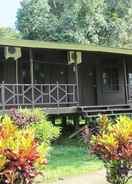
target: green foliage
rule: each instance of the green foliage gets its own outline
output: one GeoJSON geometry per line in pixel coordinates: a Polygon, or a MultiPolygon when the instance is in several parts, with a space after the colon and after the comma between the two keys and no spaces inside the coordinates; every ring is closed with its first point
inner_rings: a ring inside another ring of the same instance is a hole
{"type": "Polygon", "coordinates": [[[21,37],[19,32],[16,32],[14,29],[6,27],[0,27],[0,38],[5,39],[17,39],[21,37]]]}
{"type": "Polygon", "coordinates": [[[24,0],[21,3],[21,7],[17,13],[17,20],[16,24],[19,31],[20,30],[25,38],[42,40],[55,41],[61,41],[88,43],[93,43],[97,44],[110,46],[131,47],[131,42],[132,38],[131,34],[132,6],[132,0],[120,0],[118,1],[110,0],[74,0],[24,0]]]}
{"type": "Polygon", "coordinates": [[[28,127],[21,129],[20,130],[8,115],[4,115],[2,119],[0,121],[0,183],[3,184],[7,183],[10,184],[19,184],[17,183],[26,184],[31,184],[33,180],[33,179],[38,173],[38,168],[47,164],[46,159],[45,159],[48,148],[48,146],[46,146],[39,142],[35,139],[35,129],[28,127]]]}
{"type": "Polygon", "coordinates": [[[127,169],[129,166],[127,161],[121,160],[123,161],[119,160],[118,161],[116,160],[114,161],[113,159],[112,161],[106,162],[105,161],[105,165],[107,173],[107,181],[108,181],[112,184],[127,184],[131,177],[128,177],[127,179],[128,172],[127,172],[128,170],[127,169]],[[118,174],[121,172],[122,172],[122,174],[118,174]]]}
{"type": "Polygon", "coordinates": [[[111,183],[112,184],[125,184],[129,181],[132,176],[130,172],[132,169],[132,119],[131,119],[126,116],[121,116],[114,121],[110,121],[107,117],[107,116],[104,115],[100,117],[100,129],[98,134],[92,136],[91,143],[93,153],[97,155],[104,161],[106,169],[107,169],[107,181],[111,183]]]}
{"type": "Polygon", "coordinates": [[[49,145],[51,141],[57,138],[60,134],[60,128],[58,127],[53,126],[52,123],[47,120],[47,116],[42,110],[38,108],[34,108],[34,109],[20,109],[17,111],[15,110],[11,110],[10,115],[17,125],[17,126],[22,127],[28,127],[28,126],[33,128],[34,130],[35,128],[35,136],[37,140],[42,143],[47,144],[49,145]]]}
{"type": "Polygon", "coordinates": [[[9,113],[2,116],[0,120],[0,183],[4,184],[5,183],[12,184],[16,183],[16,184],[20,183],[25,184],[31,184],[36,175],[38,175],[39,171],[45,168],[45,165],[47,165],[47,161],[46,157],[49,149],[50,141],[58,137],[61,129],[55,127],[46,119],[46,115],[39,109],[28,110],[28,109],[21,110],[12,109],[9,113]]]}
{"type": "Polygon", "coordinates": [[[35,128],[36,132],[36,137],[40,142],[44,142],[45,144],[49,144],[49,143],[57,138],[60,134],[60,128],[58,127],[53,126],[46,118],[46,117],[43,112],[39,114],[40,121],[39,122],[39,123],[32,124],[32,127],[35,128]]]}

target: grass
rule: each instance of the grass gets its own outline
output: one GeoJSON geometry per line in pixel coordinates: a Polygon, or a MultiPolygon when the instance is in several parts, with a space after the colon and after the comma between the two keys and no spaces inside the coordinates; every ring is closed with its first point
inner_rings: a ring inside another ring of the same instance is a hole
{"type": "MultiPolygon", "coordinates": [[[[53,181],[59,180],[63,180],[63,177],[68,176],[74,176],[79,175],[90,172],[98,170],[103,168],[103,163],[94,156],[89,153],[87,147],[77,141],[69,142],[65,141],[61,142],[62,143],[52,145],[51,150],[49,156],[49,163],[45,171],[44,172],[44,176],[39,176],[36,180],[34,184],[47,184],[53,181]]],[[[132,181],[131,181],[127,184],[132,184],[132,181]]]]}
{"type": "Polygon", "coordinates": [[[53,145],[51,149],[49,158],[49,162],[48,166],[44,172],[45,176],[45,178],[39,178],[41,184],[41,180],[45,181],[45,183],[59,179],[63,179],[64,176],[68,176],[79,175],[83,173],[92,172],[90,171],[95,171],[103,167],[103,166],[102,162],[97,159],[96,157],[91,155],[88,151],[87,147],[82,144],[81,144],[76,141],[72,141],[74,142],[65,142],[58,144],[53,145]]]}

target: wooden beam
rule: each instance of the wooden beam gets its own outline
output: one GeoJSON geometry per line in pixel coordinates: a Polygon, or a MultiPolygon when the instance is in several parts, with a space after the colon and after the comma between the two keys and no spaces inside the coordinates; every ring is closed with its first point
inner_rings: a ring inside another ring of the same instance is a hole
{"type": "Polygon", "coordinates": [[[125,57],[124,58],[123,62],[124,76],[124,81],[125,95],[125,101],[127,105],[128,103],[128,99],[129,101],[128,96],[128,91],[127,78],[127,69],[125,57]]]}
{"type": "Polygon", "coordinates": [[[18,59],[16,59],[16,84],[20,83],[19,82],[18,71],[18,59]]]}
{"type": "Polygon", "coordinates": [[[2,106],[3,112],[5,109],[5,85],[3,84],[5,84],[3,80],[2,82],[1,94],[2,96],[2,106]]]}
{"type": "Polygon", "coordinates": [[[30,65],[30,72],[31,84],[35,83],[34,82],[33,68],[33,58],[32,49],[30,47],[29,51],[29,55],[30,65]]]}
{"type": "Polygon", "coordinates": [[[68,137],[70,139],[71,139],[81,132],[83,131],[85,126],[83,127],[81,127],[81,128],[77,130],[68,137]]]}
{"type": "Polygon", "coordinates": [[[35,104],[34,103],[34,85],[33,87],[34,81],[34,74],[33,69],[34,71],[33,62],[33,57],[32,50],[30,47],[29,51],[29,55],[30,65],[30,75],[32,87],[32,106],[33,108],[35,104]]]}
{"type": "Polygon", "coordinates": [[[74,66],[75,68],[75,79],[77,87],[77,101],[78,101],[77,105],[79,105],[80,101],[79,94],[79,75],[77,62],[76,61],[74,66]]]}
{"type": "Polygon", "coordinates": [[[18,97],[19,91],[19,87],[18,86],[19,80],[18,67],[18,59],[16,59],[16,82],[17,86],[16,86],[17,100],[17,104],[19,104],[19,95],[18,97]]]}

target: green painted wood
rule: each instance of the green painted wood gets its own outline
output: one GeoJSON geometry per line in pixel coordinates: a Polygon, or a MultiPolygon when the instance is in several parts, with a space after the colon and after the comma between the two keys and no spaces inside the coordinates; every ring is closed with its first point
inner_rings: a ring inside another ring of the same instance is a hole
{"type": "Polygon", "coordinates": [[[1,38],[0,42],[0,46],[13,46],[18,47],[35,48],[39,48],[52,49],[67,50],[84,51],[99,52],[108,53],[119,54],[132,55],[132,50],[130,49],[117,48],[105,47],[98,46],[92,45],[75,44],[67,43],[49,42],[40,41],[28,40],[12,40],[14,39],[6,40],[2,40],[1,38]]]}

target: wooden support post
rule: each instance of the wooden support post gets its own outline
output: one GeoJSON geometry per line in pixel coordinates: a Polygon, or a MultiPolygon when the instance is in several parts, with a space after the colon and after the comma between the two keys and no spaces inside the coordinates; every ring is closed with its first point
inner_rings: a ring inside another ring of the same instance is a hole
{"type": "Polygon", "coordinates": [[[59,107],[60,106],[59,101],[59,85],[58,80],[56,84],[57,96],[57,107],[59,107]]]}
{"type": "Polygon", "coordinates": [[[33,87],[34,83],[34,74],[33,69],[34,71],[33,64],[33,57],[32,50],[30,47],[29,51],[29,55],[30,65],[30,73],[32,88],[32,107],[34,107],[34,85],[33,87]]]}
{"type": "Polygon", "coordinates": [[[80,101],[79,96],[79,81],[78,68],[77,61],[75,61],[75,66],[74,64],[75,68],[75,77],[77,88],[77,104],[78,106],[80,101]]]}
{"type": "Polygon", "coordinates": [[[125,56],[123,62],[124,76],[124,81],[125,95],[125,103],[127,104],[129,99],[128,98],[128,91],[127,78],[127,70],[125,56]]]}
{"type": "Polygon", "coordinates": [[[5,89],[4,80],[2,83],[2,89],[1,93],[2,99],[2,106],[4,112],[5,110],[5,89]]]}
{"type": "Polygon", "coordinates": [[[18,84],[18,79],[19,81],[18,76],[18,59],[16,59],[16,84],[18,84]]]}
{"type": "Polygon", "coordinates": [[[31,84],[35,83],[34,82],[33,68],[33,58],[32,49],[30,47],[29,51],[30,65],[30,70],[31,80],[31,84]]]}
{"type": "Polygon", "coordinates": [[[62,132],[65,133],[67,128],[67,119],[66,115],[64,116],[61,117],[62,126],[61,124],[62,128],[62,132]]]}
{"type": "Polygon", "coordinates": [[[55,125],[56,118],[54,117],[56,116],[52,116],[51,119],[53,125],[55,125]]]}
{"type": "Polygon", "coordinates": [[[18,59],[16,59],[16,87],[17,99],[17,103],[19,106],[19,95],[18,97],[19,91],[18,87],[19,79],[18,74],[19,76],[18,71],[18,59]]]}
{"type": "Polygon", "coordinates": [[[67,118],[68,117],[64,116],[62,118],[62,126],[65,126],[67,123],[67,118]]]}
{"type": "Polygon", "coordinates": [[[75,115],[73,118],[74,125],[76,130],[80,129],[79,128],[79,116],[75,115]]]}

